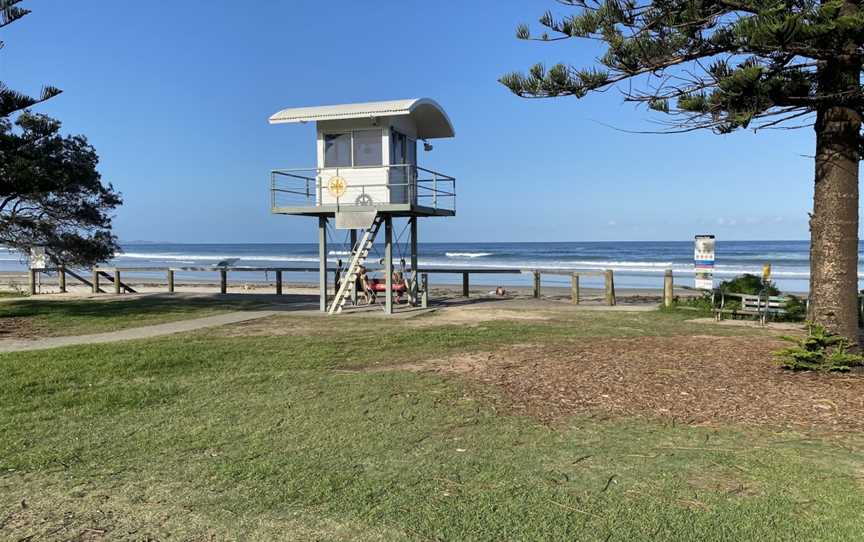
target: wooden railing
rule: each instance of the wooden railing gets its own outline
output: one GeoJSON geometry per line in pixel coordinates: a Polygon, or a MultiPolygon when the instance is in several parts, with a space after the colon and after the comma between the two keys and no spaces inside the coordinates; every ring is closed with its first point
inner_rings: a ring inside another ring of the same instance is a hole
{"type": "MultiPolygon", "coordinates": [[[[213,272],[219,274],[220,293],[226,294],[228,289],[228,273],[258,272],[275,273],[275,286],[277,295],[283,295],[283,277],[285,273],[319,273],[319,267],[300,268],[296,267],[246,267],[193,266],[189,267],[96,267],[91,270],[89,280],[73,270],[63,267],[40,270],[30,270],[29,276],[30,295],[36,295],[36,274],[40,272],[58,272],[60,291],[65,293],[67,289],[67,275],[90,287],[93,293],[107,293],[101,287],[102,278],[112,283],[114,294],[137,293],[132,287],[122,281],[122,273],[164,273],[167,281],[167,291],[172,294],[175,290],[175,272],[213,272]]],[[[454,274],[462,276],[462,297],[470,297],[470,275],[489,275],[532,274],[532,296],[540,299],[542,275],[569,276],[571,280],[570,296],[572,304],[581,304],[581,289],[580,278],[585,277],[604,277],[604,301],[606,305],[613,306],[617,304],[613,270],[579,270],[500,268],[418,268],[421,284],[421,297],[424,301],[428,299],[428,274],[454,274]]],[[[673,297],[673,276],[671,270],[665,270],[663,287],[663,302],[666,307],[671,306],[673,297]]],[[[327,268],[338,280],[339,268],[327,268]]]]}

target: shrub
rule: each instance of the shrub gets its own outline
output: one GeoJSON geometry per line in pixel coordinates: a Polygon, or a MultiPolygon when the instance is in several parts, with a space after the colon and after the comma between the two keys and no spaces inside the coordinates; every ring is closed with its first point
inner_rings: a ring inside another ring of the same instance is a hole
{"type": "Polygon", "coordinates": [[[684,297],[676,296],[673,300],[675,306],[684,307],[689,307],[709,311],[713,308],[712,299],[710,292],[705,292],[701,296],[689,297],[684,297]]]}
{"type": "Polygon", "coordinates": [[[788,300],[785,306],[786,314],[782,316],[782,320],[793,321],[798,321],[796,322],[804,321],[807,315],[807,305],[805,300],[799,297],[792,295],[788,295],[788,300]]]}
{"type": "Polygon", "coordinates": [[[744,274],[721,283],[719,287],[722,292],[727,293],[735,293],[756,295],[767,291],[768,295],[776,296],[780,294],[780,291],[772,281],[765,281],[759,276],[751,274],[744,274]]]}
{"type": "Polygon", "coordinates": [[[782,338],[797,344],[795,346],[773,352],[774,356],[783,368],[795,371],[819,371],[848,372],[851,367],[864,365],[864,356],[854,354],[849,352],[850,344],[846,338],[829,332],[823,327],[815,324],[808,324],[808,334],[801,338],[789,337],[782,338]]]}

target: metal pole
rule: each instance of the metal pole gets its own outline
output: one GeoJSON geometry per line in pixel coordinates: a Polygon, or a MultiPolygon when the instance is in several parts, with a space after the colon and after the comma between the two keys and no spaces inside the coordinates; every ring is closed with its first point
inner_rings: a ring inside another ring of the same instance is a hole
{"type": "Polygon", "coordinates": [[[571,277],[571,302],[574,304],[580,304],[580,278],[577,273],[573,273],[571,277]]]}
{"type": "MultiPolygon", "coordinates": [[[[319,216],[318,236],[319,238],[319,295],[320,297],[319,308],[321,312],[327,312],[327,247],[326,232],[327,218],[323,216],[319,216]]],[[[320,197],[320,188],[319,190],[319,199],[320,197]]]]}
{"type": "MultiPolygon", "coordinates": [[[[350,240],[352,248],[352,251],[349,257],[353,260],[354,254],[357,249],[357,236],[358,238],[357,230],[352,228],[350,231],[350,240]]],[[[352,303],[355,307],[357,305],[358,297],[358,291],[360,287],[359,281],[359,276],[355,281],[352,289],[351,290],[351,297],[352,303]]]]}
{"type": "Polygon", "coordinates": [[[58,270],[59,272],[59,287],[61,293],[67,293],[66,280],[66,273],[65,266],[61,265],[58,270]]]}
{"type": "Polygon", "coordinates": [[[392,216],[389,215],[385,217],[385,285],[386,290],[385,299],[385,313],[389,315],[393,313],[393,273],[392,228],[392,216]]]}
{"type": "Polygon", "coordinates": [[[418,217],[415,216],[410,218],[410,232],[411,284],[410,298],[413,304],[417,304],[418,285],[417,282],[418,276],[417,272],[418,266],[418,217]]]}

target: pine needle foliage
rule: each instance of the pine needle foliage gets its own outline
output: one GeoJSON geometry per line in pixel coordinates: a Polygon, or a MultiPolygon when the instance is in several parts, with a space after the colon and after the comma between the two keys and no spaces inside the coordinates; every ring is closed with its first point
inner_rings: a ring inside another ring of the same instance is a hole
{"type": "Polygon", "coordinates": [[[664,131],[684,131],[706,127],[722,134],[741,128],[770,128],[806,116],[826,104],[843,103],[864,109],[864,91],[857,80],[840,90],[827,89],[819,77],[819,66],[844,54],[856,56],[864,54],[864,14],[847,8],[848,2],[801,0],[557,0],[559,4],[576,12],[557,16],[549,10],[538,19],[542,31],[536,36],[525,23],[516,28],[517,39],[547,42],[575,39],[590,39],[606,47],[593,66],[582,68],[559,62],[548,68],[540,62],[524,72],[513,72],[500,77],[500,82],[521,97],[583,96],[627,81],[627,85],[618,85],[628,101],[643,103],[649,108],[671,117],[664,131]]]}
{"type": "MultiPolygon", "coordinates": [[[[11,89],[0,81],[0,117],[8,117],[14,113],[22,111],[32,106],[50,99],[60,94],[61,90],[53,86],[45,85],[37,96],[31,96],[11,89]]],[[[23,0],[0,0],[0,29],[20,19],[29,14],[31,11],[17,6],[23,0]]],[[[0,40],[0,49],[4,47],[4,42],[0,40]]]]}
{"type": "Polygon", "coordinates": [[[794,346],[774,352],[775,358],[784,369],[796,371],[813,371],[848,372],[853,367],[864,365],[864,357],[850,352],[851,342],[844,337],[831,333],[821,326],[808,323],[808,333],[802,337],[784,337],[782,339],[795,343],[794,346]]]}
{"type": "MultiPolygon", "coordinates": [[[[88,266],[110,259],[119,248],[117,240],[111,230],[113,212],[123,201],[111,184],[103,184],[97,168],[99,157],[84,136],[65,136],[60,133],[61,123],[47,116],[33,113],[28,108],[57,96],[62,91],[52,86],[45,86],[37,96],[31,96],[15,90],[0,81],[0,245],[26,254],[34,247],[44,248],[52,264],[88,266]]],[[[26,16],[29,11],[18,6],[21,0],[0,0],[0,29],[26,16]]]]}
{"type": "Polygon", "coordinates": [[[655,133],[688,132],[706,128],[722,135],[741,129],[792,129],[812,126],[816,135],[813,211],[810,218],[811,252],[810,319],[856,342],[858,338],[857,281],[859,202],[859,165],[864,152],[864,85],[864,6],[857,0],[557,0],[559,14],[548,11],[539,18],[539,33],[523,23],[515,32],[518,39],[545,42],[588,39],[600,49],[595,61],[585,68],[560,62],[548,67],[541,62],[524,71],[508,73],[498,80],[521,98],[577,97],[616,88],[629,100],[664,115],[655,133]]]}

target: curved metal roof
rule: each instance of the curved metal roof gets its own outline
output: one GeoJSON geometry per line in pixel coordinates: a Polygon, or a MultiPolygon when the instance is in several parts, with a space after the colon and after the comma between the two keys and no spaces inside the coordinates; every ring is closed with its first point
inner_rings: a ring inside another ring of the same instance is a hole
{"type": "Polygon", "coordinates": [[[446,138],[455,136],[454,128],[448,116],[441,106],[434,100],[427,98],[412,99],[337,105],[283,109],[269,118],[269,124],[292,123],[362,118],[410,115],[415,122],[418,132],[417,137],[421,139],[446,138]]]}

